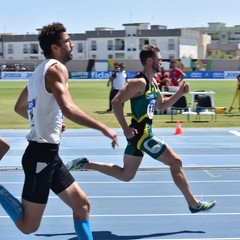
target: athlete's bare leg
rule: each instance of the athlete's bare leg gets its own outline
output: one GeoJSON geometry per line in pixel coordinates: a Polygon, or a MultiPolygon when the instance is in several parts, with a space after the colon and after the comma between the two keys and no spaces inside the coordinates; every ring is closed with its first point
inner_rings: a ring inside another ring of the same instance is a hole
{"type": "MultiPolygon", "coordinates": [[[[58,195],[73,211],[73,219],[76,221],[81,220],[85,220],[89,219],[90,204],[84,192],[80,189],[79,185],[75,182],[72,184],[65,190],[59,194],[58,195]]],[[[22,201],[23,209],[23,216],[16,222],[16,226],[17,226],[19,230],[26,234],[29,234],[35,232],[39,227],[46,205],[47,204],[43,204],[33,203],[23,199],[22,201]]]]}
{"type": "Polygon", "coordinates": [[[142,159],[142,157],[138,157],[125,154],[124,153],[123,162],[123,167],[117,166],[119,165],[103,163],[99,162],[90,162],[86,164],[85,168],[88,169],[92,169],[100,172],[105,174],[116,178],[120,180],[128,182],[129,181],[133,179],[141,163],[142,159]]]}
{"type": "Polygon", "coordinates": [[[160,161],[169,166],[172,176],[173,180],[184,196],[189,206],[192,207],[196,206],[199,202],[200,201],[196,199],[192,193],[182,166],[182,162],[179,156],[168,146],[167,147],[163,153],[158,159],[160,161]]]}

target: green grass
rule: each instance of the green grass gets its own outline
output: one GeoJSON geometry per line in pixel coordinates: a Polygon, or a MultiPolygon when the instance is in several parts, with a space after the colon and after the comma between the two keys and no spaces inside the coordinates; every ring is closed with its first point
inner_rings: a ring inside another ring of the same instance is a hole
{"type": "MultiPolygon", "coordinates": [[[[106,85],[106,81],[69,81],[69,89],[72,95],[74,102],[90,115],[95,118],[105,123],[109,126],[117,129],[119,126],[118,122],[117,122],[113,113],[106,113],[105,111],[108,107],[109,88],[106,85]]],[[[13,110],[16,101],[20,93],[27,82],[13,81],[15,82],[8,82],[0,81],[0,88],[1,103],[0,112],[0,129],[28,129],[28,121],[17,115],[13,110]]],[[[205,80],[201,81],[190,80],[190,91],[202,89],[206,91],[211,90],[216,92],[215,99],[215,107],[225,107],[228,109],[232,101],[236,88],[236,81],[209,81],[205,80]]],[[[203,116],[200,122],[187,122],[186,117],[180,114],[174,115],[174,120],[180,120],[182,123],[182,127],[239,127],[240,114],[237,108],[232,111],[232,114],[217,114],[217,121],[210,121],[210,116],[203,116]]],[[[158,128],[159,127],[177,127],[175,122],[170,122],[172,116],[168,115],[155,115],[154,120],[154,127],[158,128]]],[[[68,128],[81,128],[80,126],[66,119],[64,120],[68,128]]],[[[130,122],[130,106],[128,101],[124,108],[127,118],[130,122]]],[[[190,102],[190,97],[188,93],[187,96],[188,102],[190,102]]],[[[193,115],[190,120],[194,120],[193,115]]]]}

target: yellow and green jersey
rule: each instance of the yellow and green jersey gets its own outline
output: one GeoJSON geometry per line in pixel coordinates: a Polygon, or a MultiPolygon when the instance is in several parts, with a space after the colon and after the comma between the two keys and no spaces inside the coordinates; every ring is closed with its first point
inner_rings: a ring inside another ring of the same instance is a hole
{"type": "Polygon", "coordinates": [[[132,114],[133,114],[131,122],[130,127],[137,129],[137,133],[132,139],[127,139],[128,144],[125,150],[125,154],[136,156],[143,156],[144,151],[156,160],[162,153],[166,147],[166,143],[153,134],[152,129],[152,120],[154,115],[155,105],[158,93],[158,87],[150,84],[146,76],[142,73],[141,73],[135,77],[137,78],[144,78],[146,81],[146,89],[144,94],[138,97],[130,99],[131,105],[132,114]]]}
{"type": "Polygon", "coordinates": [[[151,122],[152,118],[153,119],[155,107],[156,97],[157,99],[158,91],[157,86],[153,85],[150,84],[149,81],[146,76],[142,73],[141,73],[136,76],[136,78],[144,78],[146,81],[146,87],[145,94],[141,96],[134,98],[130,99],[131,107],[132,115],[133,113],[132,119],[138,123],[142,122],[143,121],[151,122]]]}

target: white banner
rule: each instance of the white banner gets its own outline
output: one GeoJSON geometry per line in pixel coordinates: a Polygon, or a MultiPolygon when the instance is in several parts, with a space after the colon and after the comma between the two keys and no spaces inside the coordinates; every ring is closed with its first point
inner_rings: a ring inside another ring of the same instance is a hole
{"type": "Polygon", "coordinates": [[[227,79],[237,79],[237,77],[240,73],[240,71],[225,71],[224,74],[224,78],[227,79]]]}
{"type": "Polygon", "coordinates": [[[3,71],[1,72],[1,76],[0,78],[4,80],[14,79],[15,80],[22,79],[27,80],[32,76],[33,72],[24,71],[22,72],[13,72],[7,71],[3,71]]]}

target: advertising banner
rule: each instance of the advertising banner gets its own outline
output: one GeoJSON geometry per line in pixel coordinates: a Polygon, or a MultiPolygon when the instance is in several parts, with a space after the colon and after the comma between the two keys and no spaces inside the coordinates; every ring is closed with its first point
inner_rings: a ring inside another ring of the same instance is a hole
{"type": "MultiPolygon", "coordinates": [[[[236,79],[237,77],[240,73],[240,71],[184,71],[185,74],[187,79],[236,79]]],[[[75,72],[69,72],[69,79],[79,79],[100,80],[104,80],[109,79],[111,75],[111,71],[105,71],[83,72],[77,71],[75,72]]],[[[28,71],[16,72],[6,71],[2,71],[4,72],[0,72],[0,79],[5,80],[27,80],[32,76],[33,72],[28,71]]],[[[127,71],[128,79],[132,79],[136,76],[138,72],[134,71],[127,71]]]]}
{"type": "Polygon", "coordinates": [[[224,77],[224,71],[191,71],[187,72],[188,71],[184,72],[186,74],[186,78],[191,79],[224,79],[225,75],[224,77]]]}
{"type": "Polygon", "coordinates": [[[240,71],[225,71],[224,74],[224,78],[227,79],[237,79],[237,77],[240,73],[240,71]]]}
{"type": "MultiPolygon", "coordinates": [[[[111,75],[111,71],[96,71],[94,72],[70,72],[69,74],[69,78],[72,79],[85,79],[100,80],[104,80],[109,79],[111,75]]],[[[138,72],[132,71],[127,71],[128,79],[131,79],[135,77],[137,73],[138,72]]]]}
{"type": "Polygon", "coordinates": [[[16,72],[6,71],[2,71],[1,74],[1,79],[6,80],[25,80],[29,79],[32,75],[33,72],[24,71],[22,72],[16,72]]]}

